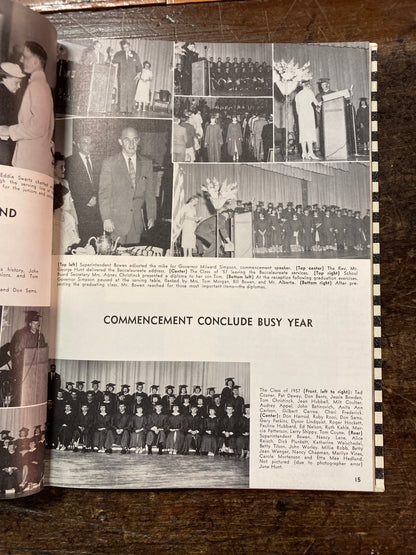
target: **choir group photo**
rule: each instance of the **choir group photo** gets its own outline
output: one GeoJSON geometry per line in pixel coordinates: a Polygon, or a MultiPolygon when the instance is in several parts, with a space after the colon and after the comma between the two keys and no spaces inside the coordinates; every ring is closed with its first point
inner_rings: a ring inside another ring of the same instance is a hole
{"type": "Polygon", "coordinates": [[[173,162],[264,162],[273,161],[274,151],[274,145],[273,107],[272,99],[254,98],[213,98],[191,97],[176,97],[174,107],[173,140],[173,162]]]}
{"type": "Polygon", "coordinates": [[[272,96],[273,81],[272,70],[272,44],[230,44],[198,43],[190,42],[182,43],[176,42],[175,49],[174,91],[176,95],[211,96],[258,96],[272,96]]]}
{"type": "Polygon", "coordinates": [[[144,118],[140,120],[116,118],[107,119],[95,118],[57,120],[56,129],[53,230],[53,254],[86,255],[133,255],[164,256],[170,245],[170,227],[173,166],[171,162],[171,121],[144,118]]]}
{"type": "Polygon", "coordinates": [[[126,362],[57,360],[51,362],[48,377],[48,406],[46,444],[55,467],[59,467],[59,479],[78,487],[97,486],[97,475],[103,487],[138,487],[141,483],[143,488],[182,487],[197,485],[201,487],[248,487],[248,464],[250,452],[249,363],[201,362],[126,362]]]}
{"type": "Polygon", "coordinates": [[[370,140],[369,134],[370,122],[370,99],[368,72],[369,62],[367,43],[338,43],[334,44],[298,44],[274,45],[274,60],[273,64],[274,84],[274,117],[279,136],[276,147],[278,153],[287,161],[310,160],[343,161],[356,161],[369,160],[370,140]]]}
{"type": "Polygon", "coordinates": [[[58,113],[86,116],[98,116],[154,118],[171,118],[172,108],[173,64],[173,42],[154,41],[136,38],[112,39],[94,39],[59,43],[58,51],[56,105],[58,113]]]}
{"type": "Polygon", "coordinates": [[[248,258],[259,257],[282,258],[369,258],[371,240],[370,193],[368,185],[369,164],[360,162],[327,164],[314,162],[305,163],[245,164],[179,164],[176,173],[174,191],[172,232],[173,252],[177,256],[248,258]]]}
{"type": "Polygon", "coordinates": [[[43,486],[44,474],[44,466],[46,419],[46,403],[18,408],[0,408],[0,499],[7,499],[29,495],[41,490],[43,486]]]}
{"type": "Polygon", "coordinates": [[[28,307],[0,306],[0,407],[17,407],[35,405],[45,402],[45,394],[47,383],[48,357],[49,315],[49,307],[28,307]]]}

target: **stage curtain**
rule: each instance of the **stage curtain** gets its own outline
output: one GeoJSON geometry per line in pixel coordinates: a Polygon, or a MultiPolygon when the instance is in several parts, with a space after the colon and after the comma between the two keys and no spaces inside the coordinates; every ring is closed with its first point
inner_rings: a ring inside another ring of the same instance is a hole
{"type": "MultiPolygon", "coordinates": [[[[142,64],[145,60],[150,62],[153,75],[153,80],[151,84],[151,89],[156,91],[163,90],[169,90],[172,94],[173,86],[173,73],[172,69],[173,59],[173,43],[168,41],[156,41],[134,38],[129,39],[131,50],[137,53],[142,64]]],[[[83,52],[91,43],[91,41],[83,41],[82,44],[78,43],[66,42],[61,43],[67,47],[69,55],[69,59],[74,62],[79,63],[83,52]]],[[[102,46],[101,52],[107,59],[107,48],[110,47],[116,52],[121,50],[120,39],[100,39],[102,46]]]]}
{"type": "Polygon", "coordinates": [[[211,56],[214,58],[214,62],[217,62],[218,57],[221,57],[223,64],[228,56],[232,64],[233,58],[236,57],[239,63],[242,57],[244,57],[247,63],[248,58],[251,58],[253,63],[257,62],[261,63],[265,62],[270,66],[272,63],[272,45],[259,43],[255,44],[251,43],[242,43],[238,44],[230,43],[195,43],[196,50],[200,57],[206,57],[208,60],[211,56]]]}
{"type": "MultiPolygon", "coordinates": [[[[245,202],[256,202],[260,201],[277,203],[282,202],[286,205],[287,201],[292,201],[296,204],[301,203],[302,197],[300,179],[283,175],[276,172],[245,164],[182,164],[181,168],[184,173],[184,194],[185,201],[193,195],[201,192],[201,185],[205,183],[207,178],[216,178],[220,181],[236,182],[238,186],[237,198],[245,202]]],[[[197,206],[197,215],[202,218],[208,217],[213,211],[211,206],[202,201],[197,206]]]]}
{"type": "Polygon", "coordinates": [[[240,393],[244,398],[249,403],[250,386],[249,363],[235,362],[193,362],[163,361],[140,362],[136,361],[88,361],[56,360],[57,372],[60,376],[63,389],[66,381],[85,381],[85,390],[91,389],[91,380],[97,379],[101,381],[100,389],[104,391],[108,382],[116,383],[116,392],[120,391],[121,385],[126,384],[130,385],[130,393],[134,393],[137,381],[145,382],[144,390],[149,393],[152,385],[159,385],[159,394],[164,395],[166,385],[175,385],[174,395],[179,394],[179,385],[186,384],[188,388],[188,393],[192,394],[193,386],[198,385],[202,386],[202,393],[206,395],[208,387],[215,387],[216,393],[221,393],[227,377],[233,377],[237,385],[241,386],[240,393]]]}
{"type": "Polygon", "coordinates": [[[14,333],[18,330],[24,328],[26,325],[26,311],[38,311],[41,317],[40,324],[40,332],[44,335],[46,343],[48,343],[49,333],[49,314],[50,310],[49,307],[14,307],[3,307],[1,323],[1,338],[0,345],[10,342],[14,333]]]}
{"type": "MultiPolygon", "coordinates": [[[[326,77],[330,78],[330,88],[335,91],[350,88],[353,84],[353,105],[357,109],[359,105],[359,97],[369,98],[369,82],[368,45],[364,43],[358,43],[353,48],[346,43],[340,43],[339,45],[313,44],[284,44],[274,45],[274,58],[276,62],[283,59],[287,62],[293,59],[300,67],[309,61],[312,74],[312,89],[316,95],[319,91],[317,81],[321,78],[326,77]]],[[[277,92],[277,101],[275,105],[275,124],[279,127],[285,127],[283,96],[277,92]]],[[[294,124],[293,103],[294,93],[291,94],[288,117],[288,129],[293,130],[294,124]]]]}
{"type": "Polygon", "coordinates": [[[35,405],[29,407],[5,408],[0,409],[0,430],[10,430],[11,437],[18,438],[19,430],[23,427],[29,428],[29,437],[33,437],[34,427],[40,424],[44,429],[46,421],[46,411],[47,407],[46,403],[35,405]]]}
{"type": "Polygon", "coordinates": [[[316,203],[320,204],[333,205],[354,210],[359,210],[362,217],[370,207],[370,197],[369,164],[364,163],[352,162],[348,164],[348,171],[337,170],[335,174],[334,178],[328,178],[325,186],[323,186],[318,174],[311,173],[308,185],[308,203],[312,204],[316,203]]]}
{"type": "MultiPolygon", "coordinates": [[[[302,204],[302,180],[307,180],[308,204],[332,205],[358,210],[363,214],[370,207],[369,164],[360,162],[332,164],[328,165],[316,163],[291,165],[285,164],[250,165],[246,164],[180,164],[184,177],[184,197],[186,202],[192,195],[201,193],[201,185],[205,183],[207,178],[216,178],[220,181],[236,182],[238,186],[237,197],[244,202],[252,201],[256,203],[260,200],[276,204],[282,202],[285,207],[290,200],[294,205],[302,204]]],[[[208,217],[214,210],[202,199],[197,206],[197,215],[202,218],[208,217]]]]}

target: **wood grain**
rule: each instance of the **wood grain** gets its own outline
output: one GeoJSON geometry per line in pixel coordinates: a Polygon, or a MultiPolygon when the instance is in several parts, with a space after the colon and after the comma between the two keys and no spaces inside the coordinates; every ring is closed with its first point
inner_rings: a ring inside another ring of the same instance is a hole
{"type": "Polygon", "coordinates": [[[379,43],[379,137],[381,220],[382,301],[386,490],[385,494],[370,494],[300,491],[181,490],[177,491],[92,491],[49,488],[34,497],[0,503],[1,528],[0,551],[7,554],[33,551],[37,553],[136,553],[243,553],[320,554],[324,553],[405,554],[415,552],[416,435],[415,312],[416,231],[415,144],[414,108],[416,84],[416,48],[415,25],[416,6],[414,1],[376,0],[249,0],[243,1],[180,6],[157,6],[90,12],[51,13],[49,18],[66,37],[123,35],[185,40],[286,42],[371,40],[379,43]]]}

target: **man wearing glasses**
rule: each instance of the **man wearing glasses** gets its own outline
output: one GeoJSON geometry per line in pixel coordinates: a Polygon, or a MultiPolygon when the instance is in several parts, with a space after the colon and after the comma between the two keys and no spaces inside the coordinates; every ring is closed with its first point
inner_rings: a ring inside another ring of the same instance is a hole
{"type": "Polygon", "coordinates": [[[156,198],[153,180],[153,169],[151,160],[142,156],[137,152],[140,140],[136,128],[126,127],[122,131],[118,141],[121,147],[121,152],[104,160],[101,171],[99,183],[99,206],[103,222],[104,231],[112,235],[114,239],[120,237],[119,243],[123,245],[132,244],[140,244],[140,240],[143,230],[153,227],[156,216],[156,198]]]}

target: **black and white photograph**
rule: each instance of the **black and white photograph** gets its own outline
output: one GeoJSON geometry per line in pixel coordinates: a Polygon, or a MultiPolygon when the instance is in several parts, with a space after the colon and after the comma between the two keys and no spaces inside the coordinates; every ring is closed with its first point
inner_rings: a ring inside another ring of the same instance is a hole
{"type": "Polygon", "coordinates": [[[335,163],[331,164],[310,162],[293,164],[276,163],[272,164],[177,164],[175,177],[172,224],[172,251],[175,256],[246,258],[260,257],[269,258],[346,258],[350,259],[369,258],[371,241],[370,191],[368,179],[370,169],[368,163],[335,163]]]}
{"type": "Polygon", "coordinates": [[[46,441],[50,456],[50,481],[57,485],[77,487],[133,488],[222,487],[249,487],[250,430],[250,364],[243,362],[192,362],[166,361],[160,362],[50,360],[46,441]]]}
{"type": "Polygon", "coordinates": [[[268,162],[273,161],[273,147],[274,135],[272,99],[251,97],[245,98],[219,98],[185,97],[175,97],[173,135],[173,161],[178,162],[240,162],[261,161],[268,162]]]}
{"type": "Polygon", "coordinates": [[[1,306],[0,311],[0,407],[16,407],[34,405],[44,402],[47,383],[48,361],[49,313],[49,307],[29,307],[1,306]]]}
{"type": "Polygon", "coordinates": [[[86,255],[139,255],[146,249],[146,255],[163,256],[170,247],[170,227],[173,169],[171,158],[171,121],[151,119],[136,120],[116,118],[107,119],[91,118],[57,120],[56,128],[53,231],[53,254],[86,255]]]}
{"type": "Polygon", "coordinates": [[[54,109],[51,88],[55,87],[56,33],[48,22],[37,14],[29,12],[20,5],[0,1],[0,13],[3,24],[0,41],[0,164],[39,172],[49,176],[53,176],[53,166],[52,153],[53,149],[54,109]]]}
{"type": "Polygon", "coordinates": [[[276,126],[279,130],[280,139],[276,147],[277,151],[286,161],[315,160],[338,161],[362,161],[369,160],[370,99],[369,84],[369,43],[330,43],[328,44],[284,44],[274,45],[274,57],[273,68],[275,109],[274,114],[276,126]]]}
{"type": "Polygon", "coordinates": [[[272,74],[272,45],[268,44],[228,43],[215,43],[176,42],[175,49],[174,90],[176,95],[245,97],[250,96],[272,96],[273,79],[272,74]]]}
{"type": "Polygon", "coordinates": [[[100,116],[158,118],[171,118],[172,111],[173,75],[173,43],[135,38],[105,39],[95,38],[88,40],[80,40],[72,42],[60,42],[58,53],[58,70],[56,104],[58,113],[96,117],[100,116]]]}
{"type": "Polygon", "coordinates": [[[0,408],[0,499],[11,499],[31,495],[41,490],[43,486],[44,474],[46,417],[46,403],[18,408],[0,408]]]}

